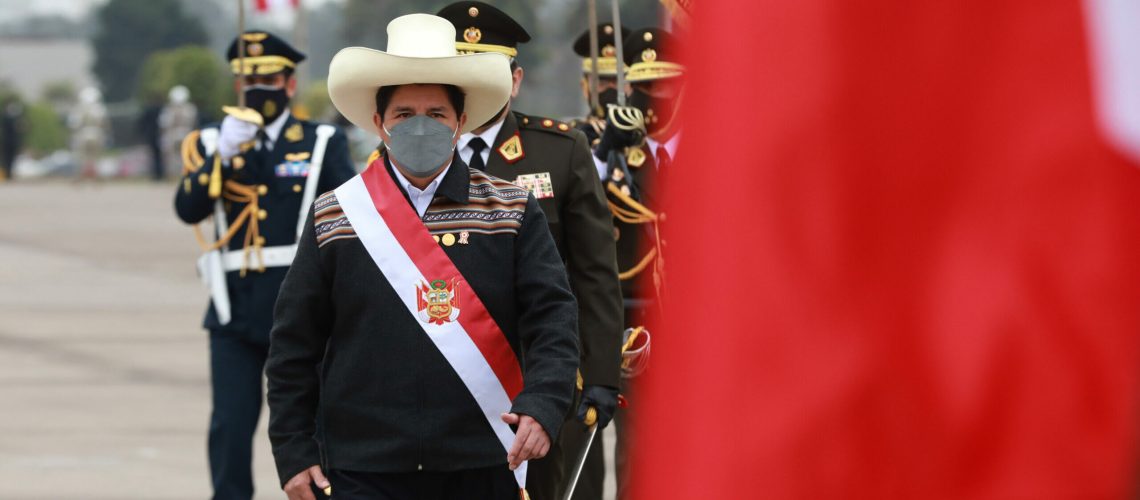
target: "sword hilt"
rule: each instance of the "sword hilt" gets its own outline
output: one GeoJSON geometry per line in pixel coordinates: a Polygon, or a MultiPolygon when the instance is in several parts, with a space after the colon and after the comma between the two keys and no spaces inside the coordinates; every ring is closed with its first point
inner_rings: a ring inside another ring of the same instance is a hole
{"type": "Polygon", "coordinates": [[[587,426],[591,426],[596,424],[597,420],[597,411],[595,407],[591,406],[587,410],[586,416],[583,422],[587,426]]]}

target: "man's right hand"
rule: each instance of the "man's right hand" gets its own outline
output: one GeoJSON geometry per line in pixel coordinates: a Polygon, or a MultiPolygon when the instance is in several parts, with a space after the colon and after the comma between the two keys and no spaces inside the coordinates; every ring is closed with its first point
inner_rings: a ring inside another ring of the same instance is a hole
{"type": "Polygon", "coordinates": [[[218,154],[227,162],[232,158],[240,153],[242,144],[255,140],[259,127],[258,125],[238,119],[228,114],[221,123],[219,131],[218,146],[218,154]]]}
{"type": "Polygon", "coordinates": [[[319,465],[314,465],[291,478],[283,487],[289,500],[317,500],[313,493],[312,485],[316,485],[318,489],[324,490],[331,485],[324,475],[319,465]]]}

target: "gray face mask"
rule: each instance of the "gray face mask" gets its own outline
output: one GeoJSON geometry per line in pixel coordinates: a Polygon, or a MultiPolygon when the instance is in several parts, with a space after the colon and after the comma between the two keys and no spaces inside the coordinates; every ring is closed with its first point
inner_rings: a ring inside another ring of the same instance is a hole
{"type": "Polygon", "coordinates": [[[390,139],[384,143],[393,160],[413,175],[419,177],[425,177],[437,172],[451,157],[455,147],[452,141],[457,135],[458,127],[453,131],[438,121],[425,115],[416,115],[401,122],[389,130],[383,127],[390,139]]]}

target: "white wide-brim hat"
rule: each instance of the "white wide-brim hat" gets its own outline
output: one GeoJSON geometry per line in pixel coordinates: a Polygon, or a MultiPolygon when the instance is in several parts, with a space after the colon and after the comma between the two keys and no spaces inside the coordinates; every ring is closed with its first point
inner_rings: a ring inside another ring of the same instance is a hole
{"type": "Polygon", "coordinates": [[[512,77],[507,56],[496,53],[458,55],[455,46],[455,28],[447,19],[427,14],[410,14],[393,19],[387,26],[388,41],[387,52],[361,47],[351,47],[340,50],[331,61],[327,83],[330,99],[337,110],[356,126],[378,134],[378,130],[372,120],[376,110],[375,95],[379,87],[409,84],[450,84],[459,87],[465,95],[466,124],[459,131],[464,134],[494,118],[507,102],[512,91],[512,77]]]}

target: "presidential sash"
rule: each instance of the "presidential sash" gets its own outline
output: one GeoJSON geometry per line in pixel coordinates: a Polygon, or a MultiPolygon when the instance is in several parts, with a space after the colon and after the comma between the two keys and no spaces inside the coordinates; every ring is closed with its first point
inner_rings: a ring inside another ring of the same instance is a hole
{"type": "MultiPolygon", "coordinates": [[[[514,352],[502,331],[458,269],[431,235],[389,174],[382,160],[376,160],[363,172],[335,190],[335,195],[344,213],[370,256],[424,332],[443,355],[475,399],[485,418],[507,452],[515,437],[509,426],[501,421],[501,414],[509,412],[513,400],[523,389],[522,372],[514,352]]],[[[525,488],[527,466],[524,462],[514,473],[520,488],[525,488]]]]}

